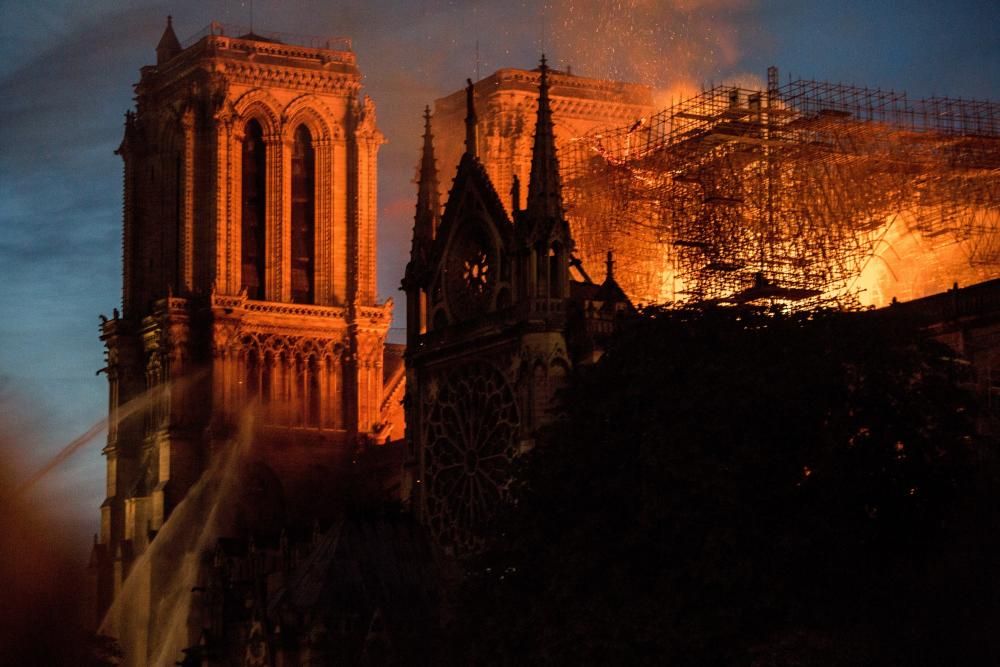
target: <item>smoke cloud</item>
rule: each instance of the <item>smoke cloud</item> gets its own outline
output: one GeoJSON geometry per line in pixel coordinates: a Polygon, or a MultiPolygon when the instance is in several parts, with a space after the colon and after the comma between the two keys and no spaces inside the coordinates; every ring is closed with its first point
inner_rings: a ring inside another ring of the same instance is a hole
{"type": "Polygon", "coordinates": [[[79,664],[90,648],[86,619],[87,595],[85,563],[79,558],[81,547],[79,534],[67,529],[66,516],[58,514],[62,508],[50,502],[57,495],[53,488],[43,486],[30,494],[12,493],[26,477],[24,448],[32,443],[31,424],[37,421],[25,404],[14,396],[9,387],[0,386],[0,442],[0,536],[0,588],[3,592],[3,603],[0,607],[0,644],[4,665],[60,665],[79,664]]]}

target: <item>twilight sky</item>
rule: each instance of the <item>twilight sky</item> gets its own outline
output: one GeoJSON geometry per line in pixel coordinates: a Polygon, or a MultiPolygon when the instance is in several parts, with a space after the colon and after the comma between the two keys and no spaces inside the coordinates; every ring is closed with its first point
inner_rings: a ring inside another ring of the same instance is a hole
{"type": "MultiPolygon", "coordinates": [[[[380,156],[379,221],[379,287],[381,296],[396,298],[397,327],[403,304],[397,289],[408,249],[423,105],[462,86],[466,77],[476,77],[476,41],[482,76],[504,66],[533,68],[543,47],[555,68],[571,64],[575,73],[638,81],[655,86],[664,98],[707,82],[761,80],[768,65],[778,65],[782,75],[905,90],[913,97],[933,95],[1000,100],[1000,0],[842,0],[838,2],[727,0],[576,0],[473,2],[450,0],[256,0],[252,9],[257,30],[352,37],[368,93],[377,103],[380,127],[389,139],[380,156]]],[[[146,0],[0,0],[0,295],[0,428],[14,432],[18,452],[0,452],[0,463],[28,473],[106,413],[106,379],[94,375],[104,359],[97,335],[98,313],[109,313],[120,301],[121,161],[114,155],[140,66],[155,63],[155,47],[169,13],[182,43],[213,21],[248,25],[251,3],[229,0],[157,2],[146,0]]],[[[102,435],[32,491],[43,506],[62,508],[59,527],[79,536],[83,554],[96,527],[103,488],[102,435]]],[[[442,179],[451,179],[455,165],[439,165],[442,179]]]]}

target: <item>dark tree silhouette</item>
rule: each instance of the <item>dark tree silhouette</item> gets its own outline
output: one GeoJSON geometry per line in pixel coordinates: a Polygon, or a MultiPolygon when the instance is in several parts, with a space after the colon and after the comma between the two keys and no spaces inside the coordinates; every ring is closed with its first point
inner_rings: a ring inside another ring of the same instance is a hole
{"type": "Polygon", "coordinates": [[[907,323],[880,313],[782,315],[724,309],[670,311],[651,308],[624,329],[598,364],[579,369],[561,398],[561,418],[540,445],[523,458],[510,510],[486,532],[490,548],[472,562],[455,611],[456,656],[477,664],[861,665],[866,664],[996,664],[997,585],[989,580],[989,558],[995,555],[997,467],[988,444],[974,436],[971,396],[961,387],[969,368],[947,348],[928,339],[907,323]]]}

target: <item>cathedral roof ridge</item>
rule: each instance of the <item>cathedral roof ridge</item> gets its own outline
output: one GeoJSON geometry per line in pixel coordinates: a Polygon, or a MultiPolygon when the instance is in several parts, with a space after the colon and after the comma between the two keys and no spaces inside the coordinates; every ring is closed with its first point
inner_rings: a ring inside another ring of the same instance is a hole
{"type": "MultiPolygon", "coordinates": [[[[549,68],[548,75],[550,86],[550,94],[556,98],[583,95],[596,101],[614,101],[620,104],[644,107],[654,106],[652,86],[637,82],[626,82],[579,74],[575,72],[556,70],[549,68]]],[[[539,68],[527,69],[512,67],[502,67],[472,83],[478,96],[487,96],[512,90],[536,92],[541,73],[539,68]]],[[[435,101],[439,103],[458,106],[462,104],[461,95],[463,91],[457,91],[435,101]]]]}
{"type": "Polygon", "coordinates": [[[320,35],[264,30],[250,26],[211,21],[208,25],[184,40],[181,46],[186,49],[207,37],[212,38],[222,37],[228,39],[294,48],[303,48],[318,51],[353,52],[353,43],[351,38],[346,36],[320,35]]]}
{"type": "Polygon", "coordinates": [[[488,187],[488,197],[490,200],[490,204],[499,207],[499,210],[504,212],[504,217],[509,223],[511,219],[507,215],[501,199],[497,192],[486,167],[478,156],[465,154],[460,162],[458,173],[455,178],[456,182],[463,171],[463,166],[474,173],[483,180],[488,187]]]}
{"type": "Polygon", "coordinates": [[[311,35],[271,30],[263,30],[249,26],[213,21],[206,26],[183,41],[178,43],[180,50],[186,50],[204,41],[225,45],[236,42],[244,45],[244,49],[256,44],[270,52],[277,49],[277,55],[286,55],[307,58],[321,57],[334,60],[354,60],[354,51],[352,38],[341,35],[311,35]]]}
{"type": "Polygon", "coordinates": [[[498,194],[485,166],[478,157],[465,153],[461,157],[440,221],[440,225],[435,240],[435,258],[443,249],[439,241],[447,239],[457,222],[461,197],[455,195],[470,186],[479,193],[482,203],[494,221],[499,227],[498,231],[504,236],[513,233],[513,224],[498,194]]]}
{"type": "Polygon", "coordinates": [[[251,30],[250,32],[238,36],[237,39],[243,40],[265,42],[279,44],[285,44],[282,40],[257,34],[251,30]]]}

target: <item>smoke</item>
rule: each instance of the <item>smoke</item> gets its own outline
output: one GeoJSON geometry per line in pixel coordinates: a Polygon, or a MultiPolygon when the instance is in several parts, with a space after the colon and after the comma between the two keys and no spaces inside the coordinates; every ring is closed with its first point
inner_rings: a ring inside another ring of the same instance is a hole
{"type": "Polygon", "coordinates": [[[196,606],[193,598],[198,594],[206,558],[220,537],[231,534],[238,503],[234,501],[239,488],[240,470],[244,455],[252,439],[252,418],[249,409],[243,419],[239,435],[225,448],[172,512],[149,546],[132,566],[122,588],[100,626],[99,634],[116,638],[123,651],[126,665],[138,667],[147,664],[172,664],[181,657],[183,649],[197,642],[196,632],[203,624],[191,615],[196,606]]]}
{"type": "Polygon", "coordinates": [[[661,91],[658,97],[683,97],[694,93],[703,81],[722,78],[740,63],[744,48],[739,37],[749,22],[749,13],[754,3],[749,0],[596,0],[563,0],[551,6],[551,42],[561,66],[571,65],[574,70],[589,76],[643,83],[661,91]]]}
{"type": "MultiPolygon", "coordinates": [[[[49,449],[37,441],[45,429],[45,420],[32,407],[32,403],[18,395],[6,385],[0,384],[0,509],[0,582],[6,603],[0,606],[0,646],[23,658],[10,664],[75,664],[94,655],[100,648],[92,635],[95,583],[88,574],[83,558],[87,545],[74,524],[78,508],[74,494],[58,488],[67,476],[74,476],[69,461],[107,431],[108,417],[101,418],[47,459],[39,462],[32,453],[49,449]],[[51,642],[55,627],[63,641],[51,642]]],[[[150,407],[168,390],[166,385],[148,391],[119,408],[114,418],[120,422],[150,407]]],[[[176,381],[175,388],[183,390],[204,376],[204,371],[176,381]]]]}
{"type": "MultiPolygon", "coordinates": [[[[78,557],[81,547],[73,533],[65,530],[65,517],[58,516],[59,507],[44,506],[45,493],[28,495],[5,494],[0,507],[0,588],[3,592],[3,602],[0,606],[0,661],[13,665],[57,665],[78,664],[88,651],[88,635],[83,613],[87,603],[83,565],[78,557]]],[[[26,402],[20,400],[6,387],[0,386],[0,469],[0,489],[11,489],[25,476],[23,448],[32,441],[31,424],[37,422],[26,402]]]]}

